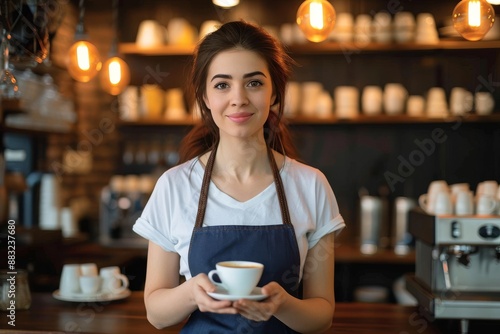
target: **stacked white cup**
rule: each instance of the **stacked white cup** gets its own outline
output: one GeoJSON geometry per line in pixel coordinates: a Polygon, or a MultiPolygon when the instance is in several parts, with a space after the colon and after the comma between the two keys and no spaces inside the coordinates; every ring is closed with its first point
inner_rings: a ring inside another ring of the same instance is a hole
{"type": "Polygon", "coordinates": [[[497,213],[497,209],[500,205],[500,201],[497,197],[499,193],[499,186],[497,180],[488,180],[478,183],[476,190],[475,202],[476,206],[476,215],[489,215],[497,213]]]}
{"type": "Polygon", "coordinates": [[[373,33],[374,41],[381,43],[390,43],[392,40],[392,18],[390,14],[386,12],[379,12],[374,15],[373,23],[372,21],[373,27],[373,33]]]}
{"type": "Polygon", "coordinates": [[[448,106],[444,89],[441,87],[433,87],[429,89],[427,96],[426,113],[428,117],[446,117],[448,114],[448,106]]]}
{"type": "Polygon", "coordinates": [[[452,214],[452,202],[449,187],[446,181],[442,180],[435,180],[429,184],[427,193],[419,196],[418,201],[421,208],[428,213],[437,215],[448,214],[452,214]]]}
{"type": "Polygon", "coordinates": [[[414,15],[410,12],[403,11],[395,14],[394,19],[394,38],[396,42],[401,43],[405,43],[412,42],[415,37],[415,33],[416,23],[414,15]]]}
{"type": "Polygon", "coordinates": [[[458,183],[449,185],[443,180],[431,181],[427,193],[421,195],[418,200],[420,207],[429,214],[434,215],[449,215],[454,214],[460,216],[468,215],[487,216],[500,214],[500,188],[497,181],[491,180],[480,182],[477,186],[475,194],[470,188],[469,183],[458,183]]]}
{"type": "Polygon", "coordinates": [[[361,102],[363,114],[364,113],[367,115],[377,115],[382,113],[383,96],[383,92],[381,87],[374,85],[364,86],[363,90],[361,102]]]}
{"type": "Polygon", "coordinates": [[[416,24],[416,35],[415,39],[417,43],[428,44],[435,44],[439,42],[439,37],[437,29],[435,20],[432,14],[428,13],[421,13],[417,15],[416,24]]]}
{"type": "Polygon", "coordinates": [[[383,102],[385,113],[389,115],[395,115],[402,114],[405,109],[408,92],[402,84],[398,83],[387,83],[384,88],[383,102]]]}
{"type": "Polygon", "coordinates": [[[351,86],[337,86],[334,90],[334,94],[335,112],[338,118],[342,118],[346,119],[353,118],[357,116],[359,112],[359,92],[357,87],[351,86]]]}
{"type": "Polygon", "coordinates": [[[361,14],[356,17],[354,25],[354,41],[357,43],[369,43],[372,38],[372,19],[370,15],[366,14],[361,14]]]}
{"type": "Polygon", "coordinates": [[[451,114],[459,116],[462,115],[462,116],[466,114],[472,110],[473,100],[473,94],[464,88],[460,87],[455,87],[451,89],[450,98],[450,110],[451,114]]]}
{"type": "Polygon", "coordinates": [[[336,42],[343,43],[350,42],[353,40],[354,22],[353,17],[351,13],[344,12],[342,13],[338,13],[337,16],[335,28],[332,32],[332,37],[336,42]]]}

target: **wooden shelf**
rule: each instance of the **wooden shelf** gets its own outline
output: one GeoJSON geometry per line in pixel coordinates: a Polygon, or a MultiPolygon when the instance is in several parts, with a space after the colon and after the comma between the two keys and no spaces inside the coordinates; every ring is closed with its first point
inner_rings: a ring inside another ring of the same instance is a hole
{"type": "MultiPolygon", "coordinates": [[[[296,44],[287,46],[287,50],[293,54],[334,54],[343,53],[347,51],[356,53],[367,52],[403,52],[422,51],[445,50],[466,50],[489,49],[500,49],[500,40],[484,41],[473,42],[462,40],[441,40],[435,44],[403,43],[359,43],[351,42],[345,43],[329,42],[315,43],[309,42],[302,44],[296,44]]],[[[119,52],[123,54],[154,56],[168,55],[173,56],[177,55],[182,56],[192,55],[196,45],[165,45],[148,48],[144,48],[138,47],[136,43],[121,43],[119,46],[119,52]]]]}
{"type": "Polygon", "coordinates": [[[326,118],[299,116],[287,118],[290,124],[309,124],[313,125],[330,124],[405,124],[428,123],[450,123],[459,121],[467,123],[483,123],[500,122],[500,113],[493,113],[495,114],[485,116],[472,114],[461,116],[451,116],[436,118],[438,117],[417,117],[405,115],[379,115],[373,116],[363,115],[359,115],[353,118],[347,119],[340,119],[334,116],[326,118]]]}
{"type": "MultiPolygon", "coordinates": [[[[483,116],[478,115],[452,116],[440,118],[420,117],[415,117],[404,115],[398,115],[392,116],[386,115],[368,116],[363,114],[351,119],[340,119],[334,116],[326,118],[299,116],[286,118],[289,124],[294,125],[317,125],[354,124],[398,124],[451,123],[459,121],[466,123],[493,123],[500,122],[500,113],[496,113],[491,115],[483,116]]],[[[191,126],[197,124],[198,120],[188,117],[184,119],[170,120],[161,118],[157,119],[142,119],[135,121],[120,121],[120,127],[150,127],[173,126],[191,126]]]]}
{"type": "Polygon", "coordinates": [[[160,46],[148,48],[140,47],[135,43],[121,43],[119,46],[119,52],[123,54],[132,54],[148,56],[154,56],[169,55],[173,56],[178,55],[191,55],[194,51],[195,45],[168,45],[168,44],[160,46]]]}
{"type": "Polygon", "coordinates": [[[369,255],[361,253],[360,248],[358,243],[354,242],[350,244],[339,244],[335,249],[335,259],[336,263],[368,263],[391,264],[415,264],[415,253],[413,250],[409,253],[405,255],[398,255],[391,249],[379,249],[376,253],[369,255]]]}

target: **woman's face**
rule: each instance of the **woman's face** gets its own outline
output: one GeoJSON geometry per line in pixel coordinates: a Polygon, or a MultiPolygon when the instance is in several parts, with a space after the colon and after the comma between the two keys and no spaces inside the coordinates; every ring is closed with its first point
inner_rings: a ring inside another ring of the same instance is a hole
{"type": "Polygon", "coordinates": [[[263,136],[263,126],[268,117],[271,105],[274,101],[273,86],[266,61],[255,52],[241,49],[230,49],[216,55],[209,66],[206,84],[206,94],[204,99],[205,103],[210,110],[213,118],[220,131],[221,139],[226,136],[242,138],[247,138],[263,136]]]}

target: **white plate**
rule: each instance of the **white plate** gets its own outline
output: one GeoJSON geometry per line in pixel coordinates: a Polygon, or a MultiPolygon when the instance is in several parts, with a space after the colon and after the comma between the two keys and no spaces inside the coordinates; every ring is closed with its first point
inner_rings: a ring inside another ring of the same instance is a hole
{"type": "Polygon", "coordinates": [[[235,301],[240,299],[257,300],[262,300],[266,298],[267,298],[267,296],[262,294],[261,288],[257,287],[252,290],[251,294],[246,296],[238,295],[231,295],[225,290],[221,288],[217,287],[217,290],[214,292],[208,292],[208,295],[215,299],[222,300],[226,300],[235,301]]]}
{"type": "Polygon", "coordinates": [[[98,293],[94,295],[91,295],[80,293],[73,294],[68,296],[64,295],[61,295],[59,289],[53,292],[52,296],[56,299],[64,301],[77,302],[101,302],[117,300],[123,299],[128,297],[132,292],[128,289],[116,294],[108,293],[98,293]]]}

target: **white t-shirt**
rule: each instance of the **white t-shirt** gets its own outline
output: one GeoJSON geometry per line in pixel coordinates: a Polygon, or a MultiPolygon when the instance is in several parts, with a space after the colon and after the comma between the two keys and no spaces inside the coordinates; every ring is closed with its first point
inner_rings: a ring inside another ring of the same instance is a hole
{"type": "MultiPolygon", "coordinates": [[[[178,253],[180,257],[180,274],[187,278],[191,278],[188,262],[188,254],[192,232],[195,222],[204,169],[197,157],[165,172],[158,180],[148,202],[133,227],[134,231],[143,237],[157,244],[166,251],[178,253]]],[[[301,259],[301,277],[308,249],[312,248],[324,235],[340,230],[345,226],[343,218],[340,214],[335,196],[324,174],[318,170],[287,157],[280,173],[283,183],[291,220],[294,227],[301,259]]],[[[203,226],[226,225],[267,225],[282,224],[282,219],[275,184],[270,185],[258,195],[244,202],[240,202],[221,191],[211,181],[209,189],[207,205],[203,226]]]]}

